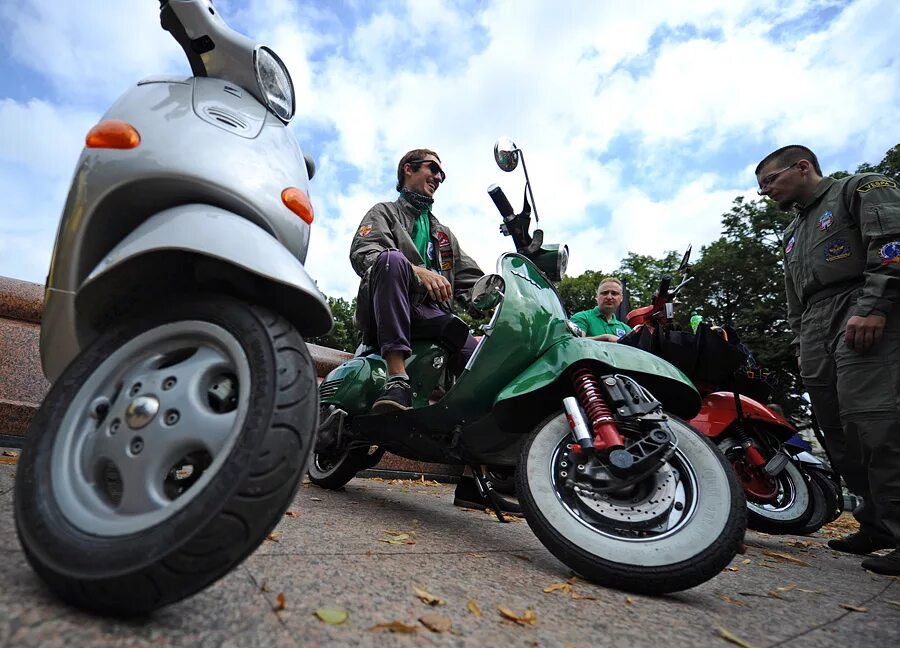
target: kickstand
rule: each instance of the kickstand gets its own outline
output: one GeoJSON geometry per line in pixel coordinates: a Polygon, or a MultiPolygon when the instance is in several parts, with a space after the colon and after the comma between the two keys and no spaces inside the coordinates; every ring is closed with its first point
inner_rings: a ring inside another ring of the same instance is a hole
{"type": "Polygon", "coordinates": [[[488,499],[491,503],[497,519],[502,523],[508,522],[502,513],[499,499],[490,482],[487,478],[482,467],[475,465],[471,465],[470,468],[475,478],[477,487],[481,496],[488,499]]]}

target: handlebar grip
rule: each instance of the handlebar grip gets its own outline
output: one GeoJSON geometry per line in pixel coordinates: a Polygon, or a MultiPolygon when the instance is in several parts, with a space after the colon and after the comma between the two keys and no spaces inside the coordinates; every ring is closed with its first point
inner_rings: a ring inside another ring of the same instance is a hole
{"type": "Polygon", "coordinates": [[[668,293],[671,281],[671,276],[664,276],[661,280],[660,286],[657,294],[660,299],[665,299],[668,293]]]}
{"type": "Polygon", "coordinates": [[[514,211],[503,191],[498,185],[492,184],[488,189],[488,193],[501,215],[505,220],[514,215],[514,211]]]}

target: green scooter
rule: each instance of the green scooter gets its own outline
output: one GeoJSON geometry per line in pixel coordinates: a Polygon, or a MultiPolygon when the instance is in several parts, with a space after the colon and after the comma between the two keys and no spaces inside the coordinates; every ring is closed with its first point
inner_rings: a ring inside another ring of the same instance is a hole
{"type": "MultiPolygon", "coordinates": [[[[567,246],[544,244],[542,230],[529,234],[533,197],[526,169],[526,195],[524,210],[517,215],[497,185],[488,189],[504,220],[500,230],[513,238],[517,252],[504,253],[497,261],[497,273],[484,276],[472,290],[471,302],[480,311],[493,312],[474,353],[459,377],[447,377],[448,358],[461,344],[469,328],[453,316],[426,339],[415,339],[406,367],[414,391],[413,409],[387,414],[370,414],[371,406],[387,379],[386,364],[373,348],[363,350],[327,375],[320,387],[320,427],[309,472],[312,483],[331,489],[341,488],[360,471],[376,464],[385,450],[413,460],[470,465],[482,493],[494,502],[498,518],[504,520],[488,475],[515,471],[516,487],[525,518],[541,542],[570,569],[602,585],[640,593],[663,593],[688,589],[714,577],[735,557],[745,532],[745,500],[733,473],[716,447],[684,422],[697,414],[702,400],[693,385],[680,371],[657,356],[627,346],[590,340],[569,320],[552,282],[561,280],[568,258],[567,246]]],[[[496,143],[493,156],[502,170],[512,172],[524,159],[523,152],[505,137],[496,143]]]]}

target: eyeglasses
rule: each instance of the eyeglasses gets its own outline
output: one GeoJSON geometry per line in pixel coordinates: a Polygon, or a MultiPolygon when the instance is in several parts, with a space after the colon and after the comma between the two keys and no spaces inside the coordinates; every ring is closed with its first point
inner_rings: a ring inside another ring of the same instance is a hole
{"type": "Polygon", "coordinates": [[[800,161],[798,161],[778,171],[769,174],[762,179],[759,185],[758,195],[764,195],[764,193],[767,189],[779,176],[798,165],[800,161]]]}
{"type": "Polygon", "coordinates": [[[446,180],[446,175],[441,167],[436,161],[423,159],[419,159],[417,160],[411,160],[407,163],[417,168],[424,164],[427,166],[431,173],[439,175],[442,183],[446,180]]]}

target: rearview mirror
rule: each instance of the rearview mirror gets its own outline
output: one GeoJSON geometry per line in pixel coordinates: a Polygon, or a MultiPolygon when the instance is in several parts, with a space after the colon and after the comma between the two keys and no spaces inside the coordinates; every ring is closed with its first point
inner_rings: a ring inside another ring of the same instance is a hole
{"type": "Polygon", "coordinates": [[[488,311],[499,304],[504,295],[505,287],[505,283],[502,277],[497,274],[488,274],[480,278],[472,288],[471,297],[472,306],[481,311],[488,311]]]}
{"type": "Polygon", "coordinates": [[[689,245],[682,258],[677,270],[679,272],[684,272],[688,267],[692,249],[692,245],[689,245]]]}
{"type": "Polygon", "coordinates": [[[508,137],[500,137],[494,145],[494,157],[497,164],[500,169],[506,172],[510,172],[517,168],[519,161],[519,150],[515,143],[508,137]]]}

